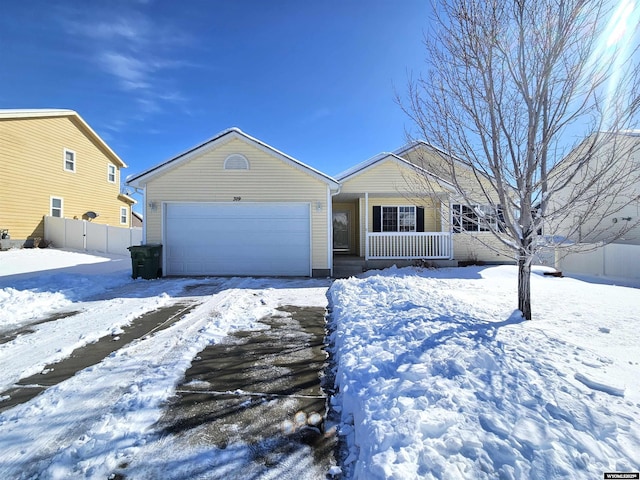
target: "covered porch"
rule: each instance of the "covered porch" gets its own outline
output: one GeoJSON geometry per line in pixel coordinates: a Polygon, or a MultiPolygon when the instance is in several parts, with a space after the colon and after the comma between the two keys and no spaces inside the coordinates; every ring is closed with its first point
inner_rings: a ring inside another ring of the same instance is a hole
{"type": "Polygon", "coordinates": [[[453,246],[448,211],[449,197],[445,194],[434,194],[417,198],[413,198],[396,193],[373,194],[365,193],[342,193],[333,198],[333,249],[336,260],[341,256],[360,257],[365,261],[376,260],[449,260],[453,258],[453,246]]]}

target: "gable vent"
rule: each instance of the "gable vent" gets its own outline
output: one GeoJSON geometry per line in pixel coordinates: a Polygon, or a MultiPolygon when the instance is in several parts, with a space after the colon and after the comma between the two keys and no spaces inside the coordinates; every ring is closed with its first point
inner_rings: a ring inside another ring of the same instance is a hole
{"type": "Polygon", "coordinates": [[[227,157],[224,162],[224,170],[249,170],[249,163],[246,157],[240,154],[232,154],[227,157]]]}

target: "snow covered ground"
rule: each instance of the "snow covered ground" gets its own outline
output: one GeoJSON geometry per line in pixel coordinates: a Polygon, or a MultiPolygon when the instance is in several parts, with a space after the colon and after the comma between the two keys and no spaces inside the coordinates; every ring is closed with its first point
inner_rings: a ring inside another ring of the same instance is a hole
{"type": "MultiPolygon", "coordinates": [[[[637,347],[640,290],[535,274],[532,279],[534,321],[523,322],[514,311],[516,274],[513,267],[471,267],[456,269],[391,269],[335,282],[329,293],[333,310],[332,337],[339,394],[331,401],[343,417],[338,429],[346,439],[345,478],[445,479],[602,478],[605,471],[640,471],[640,353],[637,347]]],[[[251,278],[131,280],[130,258],[47,249],[0,252],[0,337],[29,325],[32,331],[0,344],[0,391],[98,338],[113,335],[142,313],[179,302],[190,301],[197,306],[170,327],[133,342],[26,403],[0,413],[0,473],[3,478],[105,478],[120,465],[128,464],[134,478],[145,478],[161,472],[168,478],[208,478],[224,478],[232,462],[252,452],[240,446],[229,452],[217,450],[179,450],[169,437],[159,438],[151,427],[161,415],[162,407],[198,351],[237,329],[264,328],[258,321],[281,305],[325,306],[328,281],[251,278]],[[38,323],[54,313],[70,313],[52,322],[38,323]],[[218,286],[212,291],[191,288],[204,283],[218,286]]],[[[286,472],[273,471],[273,478],[286,478],[286,472]]]]}
{"type": "MultiPolygon", "coordinates": [[[[329,283],[325,280],[304,280],[233,278],[215,280],[217,293],[198,295],[187,287],[205,284],[213,279],[186,279],[134,280],[130,278],[131,265],[129,257],[86,254],[53,249],[0,251],[0,336],[30,325],[31,331],[0,345],[0,392],[20,379],[41,371],[45,365],[67,357],[75,349],[108,335],[116,335],[121,328],[143,313],[177,302],[189,301],[198,305],[172,326],[124,346],[98,364],[83,370],[72,378],[50,388],[34,399],[0,414],[0,473],[2,478],[39,478],[43,479],[106,478],[119,466],[132,463],[139,478],[148,478],[148,468],[173,473],[165,478],[192,478],[205,464],[210,472],[224,464],[225,453],[214,449],[204,452],[176,451],[169,438],[159,439],[150,427],[160,418],[162,402],[168,398],[198,352],[236,329],[265,328],[258,321],[281,305],[324,306],[329,283]],[[43,319],[62,312],[72,313],[55,321],[40,323],[43,319]],[[168,455],[158,457],[158,442],[164,442],[168,455]]],[[[234,450],[234,460],[251,455],[250,449],[239,446],[234,450]]]]}
{"type": "Polygon", "coordinates": [[[408,268],[371,272],[365,278],[336,281],[330,291],[334,320],[332,342],[337,358],[336,379],[340,392],[332,401],[342,416],[341,433],[347,437],[348,453],[343,469],[347,475],[360,479],[403,479],[428,478],[525,479],[603,478],[603,472],[638,472],[640,468],[640,353],[638,346],[640,289],[590,283],[570,278],[543,277],[539,267],[532,279],[534,321],[523,321],[514,308],[516,297],[516,268],[508,266],[432,270],[408,268]]]}

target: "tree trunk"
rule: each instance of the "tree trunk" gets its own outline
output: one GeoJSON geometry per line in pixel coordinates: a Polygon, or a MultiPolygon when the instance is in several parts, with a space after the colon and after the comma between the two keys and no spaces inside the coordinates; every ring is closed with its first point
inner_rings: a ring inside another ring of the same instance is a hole
{"type": "Polygon", "coordinates": [[[530,278],[531,274],[531,265],[527,258],[521,256],[518,262],[518,307],[525,319],[530,320],[532,319],[531,304],[530,278]]]}

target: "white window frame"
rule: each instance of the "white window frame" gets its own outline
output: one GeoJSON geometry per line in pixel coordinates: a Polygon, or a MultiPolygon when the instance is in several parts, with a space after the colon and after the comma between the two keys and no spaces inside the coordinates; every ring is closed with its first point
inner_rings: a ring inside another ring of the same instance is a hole
{"type": "Polygon", "coordinates": [[[120,224],[123,225],[128,225],[129,221],[128,222],[129,217],[128,208],[126,207],[120,207],[120,224]]]}
{"type": "Polygon", "coordinates": [[[382,205],[380,209],[380,226],[381,232],[394,233],[408,233],[417,231],[417,207],[414,205],[382,205]],[[396,209],[396,230],[385,230],[384,218],[385,208],[392,208],[396,209]],[[408,230],[401,228],[401,209],[411,209],[413,217],[413,224],[412,228],[408,230]]]}
{"type": "Polygon", "coordinates": [[[76,173],[77,161],[77,159],[76,152],[72,150],[64,148],[63,159],[63,167],[65,171],[73,173],[76,173]],[[68,168],[67,164],[68,160],[67,159],[67,154],[71,154],[72,156],[72,163],[73,167],[72,168],[68,168]]]}
{"type": "Polygon", "coordinates": [[[116,166],[112,164],[108,164],[107,167],[107,179],[109,183],[111,183],[115,184],[117,180],[117,171],[116,166]],[[113,176],[113,180],[112,181],[111,176],[113,176]]]}
{"type": "Polygon", "coordinates": [[[64,201],[62,197],[58,197],[52,196],[50,198],[50,216],[60,218],[64,218],[64,201]],[[59,200],[60,202],[60,207],[54,207],[53,205],[53,201],[55,200],[59,200]],[[59,210],[60,214],[61,215],[54,215],[54,209],[59,210]]]}
{"type": "Polygon", "coordinates": [[[235,153],[228,155],[224,161],[223,169],[227,171],[246,171],[250,169],[250,165],[248,159],[242,154],[235,153]]]}
{"type": "Polygon", "coordinates": [[[498,227],[498,214],[491,205],[483,205],[477,204],[469,205],[461,203],[451,203],[452,215],[452,228],[454,233],[461,233],[468,232],[477,233],[497,231],[498,227]],[[476,228],[472,229],[466,228],[465,223],[470,223],[476,228]],[[471,213],[463,213],[463,209],[470,209],[471,213]],[[483,211],[484,215],[480,216],[477,211],[483,211]],[[458,223],[456,226],[456,218],[459,218],[458,223]],[[463,215],[466,215],[466,221],[463,215]]]}

